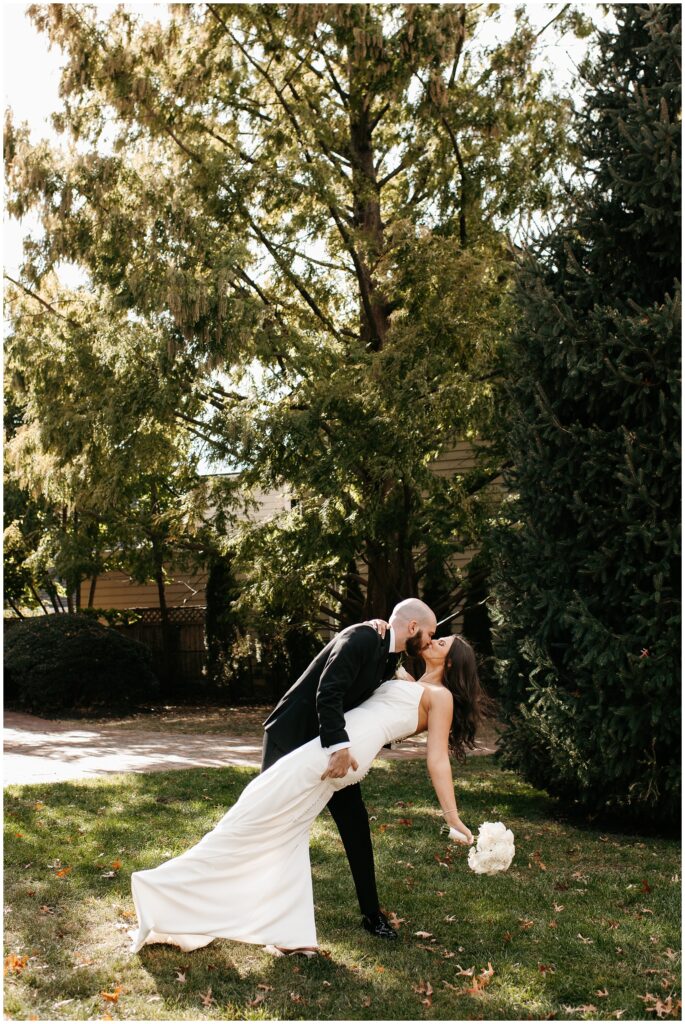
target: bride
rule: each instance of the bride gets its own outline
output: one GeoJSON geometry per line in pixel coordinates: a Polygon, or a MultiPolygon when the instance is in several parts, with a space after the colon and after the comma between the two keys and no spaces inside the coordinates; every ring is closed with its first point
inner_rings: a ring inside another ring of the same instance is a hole
{"type": "Polygon", "coordinates": [[[329,757],[318,737],[286,754],[248,784],[237,801],[210,832],[189,850],[153,869],[133,872],[131,882],[139,926],[132,939],[132,953],[151,943],[170,943],[186,951],[202,947],[217,937],[269,946],[273,951],[316,950],[317,944],[309,852],[309,833],[312,822],[329,801],[334,790],[356,783],[366,774],[383,745],[427,730],[427,768],[452,839],[471,845],[474,836],[461,819],[456,804],[449,754],[463,761],[466,746],[475,747],[475,730],[492,703],[480,686],[473,649],[460,635],[432,640],[421,654],[426,669],[416,681],[410,676],[383,682],[368,699],[345,714],[345,725],[357,767],[342,778],[324,777],[329,757]]]}

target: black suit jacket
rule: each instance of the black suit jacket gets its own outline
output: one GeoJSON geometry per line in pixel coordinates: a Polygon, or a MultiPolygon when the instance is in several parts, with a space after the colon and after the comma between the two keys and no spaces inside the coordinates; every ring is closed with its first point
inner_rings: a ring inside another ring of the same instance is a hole
{"type": "Polygon", "coordinates": [[[282,698],[264,723],[265,730],[278,747],[286,754],[319,735],[323,747],[350,740],[345,729],[344,712],[357,706],[370,696],[380,683],[394,672],[399,656],[389,653],[390,639],[389,629],[383,639],[370,625],[357,624],[344,629],[329,642],[282,698]]]}

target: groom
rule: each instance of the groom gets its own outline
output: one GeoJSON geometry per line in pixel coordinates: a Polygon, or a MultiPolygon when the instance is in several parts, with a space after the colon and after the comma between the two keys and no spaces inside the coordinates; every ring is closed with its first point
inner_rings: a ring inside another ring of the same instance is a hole
{"type": "MultiPolygon", "coordinates": [[[[400,651],[415,656],[427,647],[436,629],[436,618],[430,608],[419,599],[407,599],[393,609],[385,636],[381,637],[370,623],[355,624],[344,629],[329,642],[284,696],[265,722],[262,767],[263,772],[284,755],[318,736],[330,756],[323,778],[341,778],[357,766],[345,727],[344,713],[362,703],[382,682],[394,673],[400,651]]],[[[327,805],[337,825],[350,866],[362,915],[362,926],[378,938],[396,939],[397,935],[380,909],[377,889],[368,815],[362,797],[360,785],[356,783],[335,792],[327,805]]]]}

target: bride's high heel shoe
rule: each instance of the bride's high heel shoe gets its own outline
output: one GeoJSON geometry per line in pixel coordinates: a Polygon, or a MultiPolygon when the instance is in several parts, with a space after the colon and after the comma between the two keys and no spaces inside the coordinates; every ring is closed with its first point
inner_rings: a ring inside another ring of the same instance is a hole
{"type": "Polygon", "coordinates": [[[310,958],[316,957],[319,951],[313,947],[305,947],[289,949],[285,947],[281,947],[269,944],[264,947],[264,951],[275,957],[280,957],[300,955],[310,958]]]}

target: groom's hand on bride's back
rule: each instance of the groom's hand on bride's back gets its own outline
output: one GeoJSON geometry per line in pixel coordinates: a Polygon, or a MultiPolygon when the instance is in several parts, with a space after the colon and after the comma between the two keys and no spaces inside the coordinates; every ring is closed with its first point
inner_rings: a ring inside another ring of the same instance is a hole
{"type": "Polygon", "coordinates": [[[343,748],[336,751],[330,755],[328,765],[321,777],[322,781],[328,778],[343,778],[351,767],[354,772],[358,767],[358,763],[350,753],[350,748],[343,748]]]}

